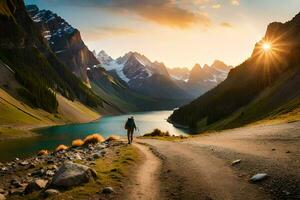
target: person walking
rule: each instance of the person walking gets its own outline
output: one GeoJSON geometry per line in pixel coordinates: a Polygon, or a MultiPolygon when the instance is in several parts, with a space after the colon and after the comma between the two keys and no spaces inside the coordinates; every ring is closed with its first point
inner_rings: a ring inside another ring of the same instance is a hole
{"type": "Polygon", "coordinates": [[[137,129],[135,123],[133,115],[132,117],[128,118],[126,123],[125,126],[126,131],[127,129],[128,144],[131,144],[133,140],[133,136],[134,130],[136,130],[137,129]]]}

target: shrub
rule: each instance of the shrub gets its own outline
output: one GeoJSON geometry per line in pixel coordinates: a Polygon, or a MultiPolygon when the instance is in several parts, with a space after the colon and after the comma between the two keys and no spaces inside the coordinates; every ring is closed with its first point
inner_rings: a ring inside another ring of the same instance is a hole
{"type": "Polygon", "coordinates": [[[98,143],[103,142],[105,141],[103,137],[101,135],[97,134],[93,134],[88,136],[84,139],[84,145],[93,144],[94,144],[98,143]]]}
{"type": "Polygon", "coordinates": [[[84,143],[84,141],[80,139],[75,139],[77,140],[73,140],[72,143],[72,147],[79,147],[83,145],[84,143]]]}
{"type": "Polygon", "coordinates": [[[120,137],[116,135],[112,135],[108,137],[108,139],[107,137],[105,141],[109,141],[107,142],[113,141],[117,141],[121,138],[120,137]]]}
{"type": "Polygon", "coordinates": [[[152,137],[156,136],[165,137],[169,137],[170,135],[168,131],[164,132],[159,129],[155,129],[150,133],[143,135],[146,136],[152,136],[152,137]]]}
{"type": "Polygon", "coordinates": [[[40,150],[37,155],[39,156],[48,155],[49,154],[48,150],[40,150]]]}
{"type": "Polygon", "coordinates": [[[57,152],[65,150],[69,149],[68,148],[68,147],[62,144],[58,146],[57,147],[55,151],[57,152]]]}

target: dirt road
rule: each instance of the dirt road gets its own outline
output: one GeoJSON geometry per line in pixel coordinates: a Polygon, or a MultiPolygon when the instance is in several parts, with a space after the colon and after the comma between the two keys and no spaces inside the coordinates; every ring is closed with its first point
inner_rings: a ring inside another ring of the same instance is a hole
{"type": "MultiPolygon", "coordinates": [[[[157,192],[157,187],[152,188],[148,187],[147,192],[143,199],[215,199],[244,199],[300,199],[300,122],[286,124],[265,126],[246,127],[198,136],[181,142],[172,142],[148,139],[142,139],[138,141],[151,146],[160,158],[161,164],[150,165],[152,159],[157,159],[157,157],[147,156],[145,162],[152,171],[160,169],[160,173],[152,173],[148,182],[159,186],[161,191],[157,192]],[[257,173],[268,173],[267,179],[258,183],[250,183],[248,178],[257,173]],[[232,166],[231,162],[238,159],[242,159],[239,164],[232,166]]],[[[148,176],[147,168],[145,164],[139,173],[143,176],[148,176]]],[[[144,152],[151,152],[146,147],[138,146],[144,152]]]]}

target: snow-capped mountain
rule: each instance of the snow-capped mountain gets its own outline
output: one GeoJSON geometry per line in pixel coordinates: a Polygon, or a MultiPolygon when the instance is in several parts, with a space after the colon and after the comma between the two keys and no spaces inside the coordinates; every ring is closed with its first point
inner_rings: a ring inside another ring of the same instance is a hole
{"type": "Polygon", "coordinates": [[[152,97],[165,98],[185,98],[187,99],[191,97],[179,87],[172,80],[164,64],[156,61],[154,62],[151,61],[145,56],[136,52],[129,52],[125,54],[125,55],[114,60],[102,50],[97,54],[97,58],[101,64],[106,70],[112,74],[114,74],[128,85],[132,89],[144,95],[148,95],[152,97]],[[158,87],[161,90],[157,90],[158,87]]]}
{"type": "Polygon", "coordinates": [[[215,60],[211,66],[205,64],[202,68],[199,64],[195,64],[194,67],[190,70],[187,68],[168,68],[168,71],[171,77],[177,84],[179,86],[192,95],[196,97],[211,89],[217,85],[224,80],[225,80],[229,72],[232,67],[227,65],[223,61],[215,60]]]}
{"type": "Polygon", "coordinates": [[[35,5],[27,5],[26,8],[28,13],[31,17],[40,30],[42,34],[48,43],[51,49],[64,64],[69,67],[71,71],[85,82],[88,83],[87,68],[94,66],[99,64],[99,62],[95,57],[92,52],[88,49],[82,40],[80,33],[77,29],[73,27],[61,17],[51,11],[47,10],[41,10],[35,5]]]}

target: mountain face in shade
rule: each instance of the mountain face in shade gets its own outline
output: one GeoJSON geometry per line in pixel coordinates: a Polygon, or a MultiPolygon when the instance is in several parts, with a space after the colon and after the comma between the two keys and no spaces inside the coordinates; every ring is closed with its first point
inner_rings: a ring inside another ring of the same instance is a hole
{"type": "Polygon", "coordinates": [[[169,68],[168,71],[171,77],[176,83],[178,86],[182,88],[192,96],[197,97],[202,94],[218,85],[221,82],[226,79],[229,72],[232,67],[227,65],[223,61],[215,60],[213,64],[210,66],[206,64],[202,68],[199,64],[195,64],[193,68],[190,70],[187,68],[169,68]]]}
{"type": "Polygon", "coordinates": [[[35,23],[39,28],[41,30],[42,34],[47,41],[51,49],[64,64],[69,67],[72,72],[78,77],[82,79],[85,83],[89,83],[87,75],[87,68],[99,64],[99,61],[95,57],[92,52],[88,49],[84,43],[81,38],[80,32],[74,28],[67,22],[62,18],[56,14],[48,10],[40,10],[35,4],[26,6],[27,11],[35,23]]]}
{"type": "Polygon", "coordinates": [[[48,44],[38,28],[34,24],[34,23],[26,11],[24,2],[20,0],[12,0],[8,1],[0,1],[0,60],[13,71],[16,79],[22,87],[17,89],[18,96],[22,101],[31,106],[41,108],[49,112],[57,112],[58,103],[55,94],[56,92],[71,100],[78,100],[85,104],[95,108],[102,105],[103,101],[88,88],[74,75],[70,71],[53,53],[49,48],[48,44]]]}
{"type": "MultiPolygon", "coordinates": [[[[268,27],[265,36],[256,44],[251,57],[240,65],[230,70],[227,78],[216,87],[192,102],[178,109],[170,116],[169,120],[178,125],[188,126],[199,130],[231,128],[240,126],[244,124],[268,117],[286,113],[300,106],[300,69],[299,65],[300,61],[300,41],[299,37],[300,31],[300,13],[291,20],[285,23],[271,23],[268,27]],[[265,43],[271,43],[271,49],[267,50],[262,49],[265,43]]],[[[217,63],[218,69],[224,70],[224,68],[217,63]]]]}
{"type": "Polygon", "coordinates": [[[172,99],[189,99],[192,97],[182,89],[175,84],[169,75],[168,71],[163,63],[155,62],[151,62],[147,57],[136,52],[130,52],[121,57],[114,60],[103,51],[100,51],[97,58],[103,67],[109,72],[114,74],[124,82],[129,88],[138,93],[144,95],[151,97],[157,98],[172,99]],[[157,88],[161,88],[158,91],[157,88]]]}

